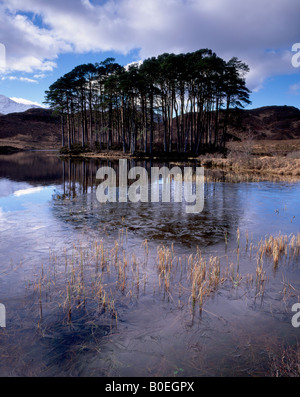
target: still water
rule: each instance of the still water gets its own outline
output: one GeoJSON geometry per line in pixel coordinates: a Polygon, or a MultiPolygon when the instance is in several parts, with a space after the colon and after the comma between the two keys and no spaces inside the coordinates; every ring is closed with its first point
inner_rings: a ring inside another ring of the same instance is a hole
{"type": "MultiPolygon", "coordinates": [[[[300,232],[300,183],[276,182],[227,182],[222,179],[205,183],[204,210],[198,214],[186,214],[184,203],[116,203],[100,204],[96,197],[96,172],[100,166],[111,166],[117,169],[118,162],[94,160],[89,161],[61,160],[54,153],[30,152],[0,157],[0,302],[6,307],[6,328],[0,328],[0,376],[239,376],[268,375],[270,358],[282,344],[294,344],[298,339],[300,330],[291,325],[293,303],[298,301],[300,293],[299,257],[283,259],[275,269],[268,257],[264,262],[265,280],[263,292],[258,291],[255,280],[258,263],[255,248],[260,240],[270,235],[285,234],[289,236],[300,232]],[[189,265],[198,248],[206,259],[212,256],[219,258],[221,271],[227,271],[227,277],[213,293],[206,297],[202,310],[191,302],[189,265]],[[173,264],[167,280],[158,274],[158,249],[163,246],[170,248],[173,264]]],[[[150,168],[151,164],[142,162],[135,164],[150,168]]]]}

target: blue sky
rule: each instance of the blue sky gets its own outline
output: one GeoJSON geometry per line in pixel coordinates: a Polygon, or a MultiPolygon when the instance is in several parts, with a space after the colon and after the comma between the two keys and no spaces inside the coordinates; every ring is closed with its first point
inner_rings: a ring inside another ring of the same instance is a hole
{"type": "Polygon", "coordinates": [[[58,78],[79,64],[93,62],[100,62],[108,57],[114,57],[119,64],[123,65],[167,52],[174,53],[195,51],[201,48],[210,48],[227,61],[235,55],[250,66],[250,72],[247,77],[247,85],[251,91],[252,108],[271,105],[287,105],[300,107],[300,67],[292,66],[292,58],[298,53],[291,50],[294,43],[300,43],[300,31],[299,26],[300,4],[299,0],[249,0],[245,2],[238,0],[66,0],[8,0],[0,1],[0,43],[4,44],[6,51],[6,67],[2,69],[0,60],[0,93],[9,97],[22,98],[42,104],[45,90],[58,78]]]}

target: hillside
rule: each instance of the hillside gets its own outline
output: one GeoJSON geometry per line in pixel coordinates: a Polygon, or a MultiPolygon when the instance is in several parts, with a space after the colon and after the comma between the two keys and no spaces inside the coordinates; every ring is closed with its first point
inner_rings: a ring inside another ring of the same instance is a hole
{"type": "MultiPolygon", "coordinates": [[[[300,139],[300,110],[294,107],[284,106],[270,106],[248,110],[240,110],[232,114],[231,119],[231,123],[228,129],[230,140],[242,140],[250,138],[256,140],[277,140],[300,139]]],[[[11,146],[20,149],[56,149],[60,147],[61,143],[60,121],[58,116],[54,116],[51,110],[43,109],[31,109],[24,112],[5,115],[0,115],[0,146],[11,146]]]]}
{"type": "Polygon", "coordinates": [[[228,132],[237,138],[244,139],[250,137],[256,140],[261,140],[268,139],[272,140],[295,139],[300,139],[300,110],[294,107],[284,106],[268,106],[255,109],[238,111],[236,115],[232,119],[231,125],[229,127],[228,132]]]}
{"type": "Polygon", "coordinates": [[[42,109],[31,109],[24,112],[5,115],[0,115],[0,146],[12,146],[21,149],[56,149],[60,147],[61,138],[59,117],[53,115],[52,110],[42,109]]]}

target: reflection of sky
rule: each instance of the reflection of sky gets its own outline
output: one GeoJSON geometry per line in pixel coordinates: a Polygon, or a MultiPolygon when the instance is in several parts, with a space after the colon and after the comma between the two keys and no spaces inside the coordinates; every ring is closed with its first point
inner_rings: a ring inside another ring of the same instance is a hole
{"type": "Polygon", "coordinates": [[[0,179],[0,213],[2,218],[4,212],[9,212],[20,211],[25,210],[28,205],[35,205],[42,204],[50,200],[54,191],[55,187],[54,186],[40,187],[32,187],[30,184],[13,182],[7,179],[0,179]]]}
{"type": "Polygon", "coordinates": [[[14,192],[14,196],[15,196],[19,197],[24,195],[33,194],[41,191],[44,189],[41,187],[32,187],[34,188],[30,188],[18,190],[14,192]]]}
{"type": "Polygon", "coordinates": [[[246,230],[255,232],[259,235],[265,236],[267,234],[277,234],[278,232],[287,233],[297,233],[300,229],[300,208],[299,204],[300,198],[300,184],[276,183],[265,183],[261,182],[256,184],[243,185],[243,189],[240,190],[241,198],[244,213],[240,221],[240,228],[246,230]]]}
{"type": "MultiPolygon", "coordinates": [[[[17,293],[19,285],[22,285],[22,281],[24,276],[31,278],[35,266],[40,266],[48,257],[50,248],[54,245],[53,240],[55,241],[55,246],[59,245],[62,238],[61,230],[55,219],[53,219],[49,204],[55,191],[55,186],[33,186],[28,183],[11,181],[7,179],[0,179],[0,187],[2,188],[0,192],[0,271],[12,265],[21,264],[20,272],[13,272],[10,277],[5,280],[7,284],[7,288],[12,288],[13,294],[17,293]],[[59,236],[54,240],[55,235],[59,236]]],[[[1,288],[1,276],[0,278],[0,292],[4,293],[3,284],[1,288]]]]}
{"type": "Polygon", "coordinates": [[[191,241],[191,236],[204,244],[207,241],[223,240],[224,230],[233,226],[233,235],[238,226],[243,236],[246,231],[253,234],[253,238],[262,238],[267,234],[288,233],[297,233],[300,228],[300,208],[299,204],[300,190],[300,184],[268,183],[216,184],[206,186],[204,212],[192,217],[187,215],[181,208],[173,203],[164,206],[161,202],[154,205],[148,203],[144,205],[127,203],[123,205],[119,203],[99,207],[95,194],[80,194],[74,200],[53,203],[52,197],[56,190],[62,188],[57,186],[33,186],[24,182],[14,182],[7,179],[0,179],[0,211],[1,233],[5,230],[10,230],[11,236],[21,232],[28,237],[28,231],[43,227],[47,229],[48,238],[52,227],[53,235],[57,236],[60,223],[58,220],[63,221],[63,227],[74,225],[79,229],[84,226],[96,230],[100,225],[113,226],[119,225],[120,217],[126,218],[131,228],[139,231],[142,235],[173,239],[191,241]],[[58,216],[53,218],[53,208],[58,216]]]}
{"type": "Polygon", "coordinates": [[[8,179],[2,178],[4,179],[0,179],[0,198],[2,197],[6,197],[13,194],[16,191],[20,189],[26,189],[31,187],[32,186],[25,182],[18,182],[12,181],[8,179]]]}

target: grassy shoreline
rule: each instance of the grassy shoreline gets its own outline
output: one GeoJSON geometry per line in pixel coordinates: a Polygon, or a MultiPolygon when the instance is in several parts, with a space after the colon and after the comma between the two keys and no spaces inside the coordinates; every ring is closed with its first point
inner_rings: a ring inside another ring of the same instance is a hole
{"type": "Polygon", "coordinates": [[[255,174],[259,176],[277,177],[282,180],[300,180],[300,140],[274,141],[232,142],[227,144],[228,153],[225,159],[224,156],[214,156],[208,155],[199,157],[202,166],[210,168],[214,168],[241,174],[255,174]]]}
{"type": "Polygon", "coordinates": [[[285,176],[288,180],[292,178],[296,180],[300,178],[300,159],[291,159],[281,156],[274,157],[260,156],[253,156],[246,158],[242,158],[202,158],[200,161],[201,165],[208,168],[213,168],[243,174],[255,174],[258,176],[266,176],[284,178],[285,176]]]}
{"type": "Polygon", "coordinates": [[[68,155],[62,157],[73,157],[85,159],[117,159],[124,158],[136,160],[142,160],[167,161],[173,164],[185,164],[189,162],[202,166],[208,169],[230,173],[239,174],[246,177],[249,175],[274,179],[277,178],[280,180],[295,181],[300,180],[300,140],[287,140],[283,141],[264,141],[242,142],[229,142],[227,145],[227,154],[216,153],[212,153],[195,156],[188,154],[179,154],[174,153],[165,155],[164,153],[156,153],[152,156],[136,154],[132,155],[121,151],[107,151],[99,153],[89,152],[76,155],[68,155]]]}
{"type": "MultiPolygon", "coordinates": [[[[56,154],[63,159],[109,160],[128,159],[139,161],[146,161],[150,160],[157,161],[168,162],[175,165],[184,165],[191,163],[201,166],[214,172],[221,172],[228,175],[232,174],[246,180],[253,179],[265,179],[287,181],[296,181],[300,180],[300,139],[292,139],[288,140],[247,140],[239,142],[228,142],[226,146],[226,153],[210,153],[194,156],[189,153],[183,153],[179,154],[175,152],[170,153],[154,152],[152,156],[142,153],[131,154],[116,150],[105,151],[99,152],[89,151],[82,153],[60,153],[58,149],[56,154]]],[[[0,146],[0,155],[8,155],[27,150],[11,146],[0,146]]]]}

